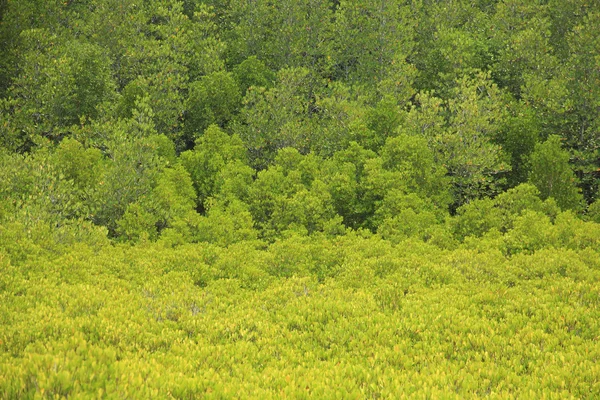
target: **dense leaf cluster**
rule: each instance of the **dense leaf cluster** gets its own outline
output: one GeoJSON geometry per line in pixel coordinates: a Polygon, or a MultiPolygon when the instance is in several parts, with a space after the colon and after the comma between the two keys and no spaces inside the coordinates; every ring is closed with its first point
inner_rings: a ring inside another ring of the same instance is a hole
{"type": "Polygon", "coordinates": [[[598,397],[598,287],[600,230],[600,11],[593,0],[481,0],[477,1],[375,0],[180,0],[0,0],[0,398],[87,395],[118,397],[385,397],[412,396],[453,398],[492,395],[503,397],[598,397]]]}

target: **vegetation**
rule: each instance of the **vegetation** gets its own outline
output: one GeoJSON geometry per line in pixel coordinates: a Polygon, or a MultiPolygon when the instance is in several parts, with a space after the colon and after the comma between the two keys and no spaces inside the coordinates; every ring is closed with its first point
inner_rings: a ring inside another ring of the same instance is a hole
{"type": "Polygon", "coordinates": [[[600,13],[593,2],[578,0],[340,1],[82,0],[74,1],[0,0],[0,399],[90,397],[129,398],[476,398],[596,398],[600,396],[600,291],[600,13]]]}

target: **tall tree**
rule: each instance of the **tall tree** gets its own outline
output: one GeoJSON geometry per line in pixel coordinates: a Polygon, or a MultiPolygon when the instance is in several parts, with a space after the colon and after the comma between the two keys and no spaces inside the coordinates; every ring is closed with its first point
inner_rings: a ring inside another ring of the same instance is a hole
{"type": "Polygon", "coordinates": [[[505,117],[503,106],[503,95],[487,73],[480,73],[474,76],[464,76],[457,81],[451,97],[447,102],[422,92],[417,98],[420,106],[414,108],[408,113],[405,124],[401,126],[400,131],[425,137],[434,153],[437,162],[441,164],[448,170],[454,190],[454,207],[458,206],[475,198],[496,193],[501,189],[498,180],[509,167],[505,153],[493,140],[505,117]]]}
{"type": "Polygon", "coordinates": [[[248,91],[244,99],[244,107],[241,112],[239,120],[232,129],[239,135],[248,149],[251,164],[258,168],[263,168],[273,161],[277,151],[285,147],[292,147],[303,153],[309,152],[311,137],[314,132],[311,126],[313,122],[310,117],[311,111],[310,101],[311,79],[310,72],[305,68],[294,68],[279,71],[277,85],[271,89],[257,88],[248,91]]]}
{"type": "Polygon", "coordinates": [[[59,139],[68,132],[69,128],[83,120],[96,118],[99,113],[99,107],[104,102],[114,98],[114,82],[111,75],[110,62],[99,46],[75,40],[62,40],[45,30],[27,30],[22,35],[22,60],[23,66],[19,75],[14,79],[9,92],[11,99],[9,117],[15,125],[21,127],[17,131],[21,138],[15,138],[15,144],[34,141],[36,136],[44,136],[53,139],[59,139]]]}
{"type": "Polygon", "coordinates": [[[333,59],[331,63],[331,73],[334,78],[341,79],[351,84],[364,85],[375,87],[378,82],[387,78],[397,65],[406,63],[406,59],[411,53],[414,47],[413,36],[413,29],[416,22],[411,16],[411,10],[404,1],[394,0],[370,0],[366,1],[352,0],[344,0],[339,3],[335,16],[335,30],[336,34],[333,39],[333,59]]]}
{"type": "Polygon", "coordinates": [[[425,1],[411,2],[415,22],[414,31],[415,39],[418,43],[409,59],[417,68],[419,72],[415,84],[416,90],[425,91],[435,90],[441,98],[446,98],[460,76],[470,73],[474,70],[486,70],[492,57],[489,46],[490,29],[492,25],[489,16],[489,4],[485,1],[476,2],[468,0],[446,1],[425,1]]]}
{"type": "Polygon", "coordinates": [[[543,200],[551,197],[555,199],[559,207],[564,210],[569,209],[578,210],[581,208],[583,199],[576,184],[577,182],[576,177],[569,164],[569,155],[568,151],[563,149],[561,143],[561,138],[556,135],[551,135],[545,142],[537,145],[534,152],[530,155],[530,168],[529,181],[537,187],[543,200]]]}
{"type": "Polygon", "coordinates": [[[551,78],[558,61],[554,56],[550,40],[551,34],[550,30],[551,22],[547,16],[546,7],[539,1],[507,0],[497,4],[495,13],[492,18],[493,29],[490,30],[490,40],[491,46],[496,55],[492,69],[494,78],[499,85],[507,88],[517,99],[521,98],[526,79],[546,79],[551,78]]]}
{"type": "Polygon", "coordinates": [[[572,106],[569,112],[569,129],[563,128],[562,133],[567,138],[567,144],[572,150],[575,157],[574,167],[583,187],[585,196],[590,200],[600,189],[600,158],[599,154],[600,148],[600,56],[600,38],[597,32],[600,25],[600,12],[591,12],[576,26],[568,37],[570,54],[567,62],[562,67],[567,78],[567,86],[572,106]]]}
{"type": "Polygon", "coordinates": [[[189,140],[200,136],[204,130],[211,124],[215,124],[221,127],[225,127],[238,111],[241,105],[241,95],[239,86],[231,73],[223,72],[216,72],[205,76],[190,85],[188,96],[185,102],[186,113],[185,120],[185,126],[187,135],[186,139],[189,140]]]}
{"type": "Polygon", "coordinates": [[[228,56],[230,63],[235,64],[239,63],[250,56],[254,56],[266,62],[269,67],[274,70],[293,67],[304,67],[318,74],[323,70],[328,52],[328,46],[333,33],[331,25],[331,8],[329,0],[285,0],[274,2],[266,0],[232,0],[229,5],[229,11],[232,22],[231,31],[227,33],[229,40],[228,56]]]}

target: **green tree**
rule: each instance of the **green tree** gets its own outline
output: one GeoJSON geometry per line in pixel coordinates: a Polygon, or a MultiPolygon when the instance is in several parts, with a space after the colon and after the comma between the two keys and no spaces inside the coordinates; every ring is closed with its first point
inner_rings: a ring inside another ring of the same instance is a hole
{"type": "Polygon", "coordinates": [[[413,29],[416,22],[411,16],[410,6],[401,1],[393,0],[373,1],[341,0],[336,10],[335,17],[335,30],[336,34],[333,38],[333,45],[332,76],[352,84],[374,88],[381,81],[389,77],[396,67],[404,62],[413,49],[413,29]]]}
{"type": "Polygon", "coordinates": [[[551,198],[544,201],[540,198],[540,192],[533,184],[523,183],[500,194],[493,199],[488,198],[476,199],[458,208],[456,214],[449,221],[451,229],[456,237],[461,241],[468,236],[480,237],[493,230],[503,234],[514,228],[516,218],[520,217],[524,212],[529,211],[541,214],[553,220],[559,212],[556,202],[551,198]]]}
{"type": "Polygon", "coordinates": [[[376,134],[368,125],[366,115],[370,109],[356,91],[341,82],[330,82],[318,93],[314,102],[310,116],[312,123],[311,127],[313,131],[310,140],[310,150],[323,157],[331,157],[337,152],[347,148],[351,141],[355,141],[366,147],[370,145],[374,148],[378,142],[376,134]]]}
{"type": "Polygon", "coordinates": [[[182,164],[190,174],[197,194],[197,205],[199,210],[205,210],[209,198],[220,198],[224,200],[230,197],[245,200],[247,186],[251,183],[254,173],[252,169],[246,165],[246,150],[240,138],[236,135],[230,136],[216,125],[210,125],[202,136],[197,139],[194,149],[181,154],[180,159],[182,164]]]}
{"type": "Polygon", "coordinates": [[[513,187],[527,180],[528,171],[527,160],[529,155],[533,152],[535,145],[539,142],[541,133],[541,125],[535,111],[521,102],[510,102],[509,109],[506,117],[500,124],[500,126],[493,136],[493,142],[499,145],[510,158],[511,169],[507,173],[507,186],[513,187]]]}
{"type": "Polygon", "coordinates": [[[579,25],[582,21],[589,13],[594,11],[594,4],[585,1],[577,0],[568,0],[564,1],[558,0],[551,0],[547,2],[547,13],[551,21],[551,36],[550,40],[556,55],[562,60],[566,59],[570,53],[569,46],[569,37],[575,26],[579,25]]]}
{"type": "MultiPolygon", "coordinates": [[[[600,149],[600,118],[598,112],[600,105],[600,59],[596,56],[600,51],[600,40],[597,34],[597,30],[600,25],[600,12],[595,11],[586,15],[567,37],[570,51],[569,57],[565,63],[561,65],[566,77],[569,100],[572,105],[565,117],[569,124],[562,124],[560,133],[566,140],[566,144],[574,156],[573,167],[578,177],[581,186],[587,199],[591,200],[600,187],[600,180],[597,175],[600,164],[597,153],[600,149]]],[[[586,4],[576,4],[584,8],[586,4]]]]}
{"type": "Polygon", "coordinates": [[[272,70],[303,67],[320,76],[326,64],[326,58],[329,53],[328,47],[334,32],[331,25],[332,17],[331,5],[329,1],[321,0],[302,0],[298,1],[286,0],[275,2],[260,0],[249,2],[245,0],[230,0],[228,13],[232,23],[227,34],[229,38],[228,58],[231,64],[236,64],[251,56],[255,56],[266,63],[272,70]]]}
{"type": "Polygon", "coordinates": [[[332,224],[340,225],[342,219],[337,217],[333,205],[332,199],[326,184],[318,177],[319,165],[319,159],[311,154],[304,156],[295,149],[291,148],[284,148],[278,152],[273,165],[257,174],[257,178],[250,188],[248,201],[250,212],[262,238],[271,240],[288,232],[294,232],[302,234],[310,234],[332,228],[332,224]]]}
{"type": "Polygon", "coordinates": [[[551,197],[555,199],[559,207],[563,210],[579,210],[582,206],[583,198],[577,186],[577,181],[569,162],[570,157],[568,151],[562,148],[561,140],[560,136],[552,135],[544,142],[536,145],[534,152],[530,155],[530,168],[529,181],[539,189],[542,199],[546,199],[551,197]]]}
{"type": "Polygon", "coordinates": [[[115,235],[117,231],[117,223],[125,213],[129,205],[149,196],[156,185],[157,180],[168,161],[160,156],[162,144],[162,139],[156,140],[155,134],[138,131],[139,127],[121,120],[118,124],[109,123],[100,125],[99,129],[110,132],[103,141],[106,156],[108,160],[103,169],[93,200],[93,220],[95,224],[107,227],[111,236],[115,235]]]}
{"type": "Polygon", "coordinates": [[[373,107],[366,108],[366,112],[364,118],[366,126],[369,130],[370,135],[366,137],[361,138],[361,144],[367,148],[377,151],[383,146],[387,139],[395,134],[399,126],[404,122],[405,114],[400,106],[399,108],[396,100],[391,96],[386,96],[373,107]]]}
{"type": "Polygon", "coordinates": [[[46,30],[60,36],[79,25],[79,15],[83,4],[73,4],[69,2],[51,2],[40,0],[26,0],[20,1],[0,0],[0,98],[4,97],[14,78],[19,74],[19,70],[23,65],[22,55],[27,38],[20,36],[30,30],[46,30]]]}
{"type": "Polygon", "coordinates": [[[387,140],[381,152],[381,157],[369,160],[365,167],[366,171],[365,186],[374,200],[376,208],[371,221],[371,227],[376,228],[387,218],[391,218],[402,211],[409,208],[418,213],[420,212],[418,205],[422,205],[424,210],[435,212],[442,219],[446,215],[450,197],[447,187],[448,182],[445,169],[434,162],[433,152],[428,148],[426,139],[418,136],[401,135],[387,140]]]}
{"type": "Polygon", "coordinates": [[[508,168],[505,154],[499,146],[493,143],[493,138],[504,120],[503,99],[502,94],[496,85],[491,82],[489,74],[481,73],[474,78],[462,77],[453,93],[454,97],[448,100],[449,124],[449,129],[440,141],[441,147],[436,148],[453,181],[455,194],[455,202],[461,204],[473,198],[499,192],[498,175],[508,168]]]}
{"type": "Polygon", "coordinates": [[[404,186],[405,190],[410,193],[414,193],[423,198],[430,198],[436,206],[442,210],[446,210],[450,200],[449,194],[447,189],[448,181],[445,168],[435,163],[433,152],[428,148],[426,139],[416,136],[400,135],[400,136],[388,139],[381,152],[381,165],[384,170],[392,172],[388,179],[389,184],[404,186]]]}
{"type": "Polygon", "coordinates": [[[486,70],[492,58],[489,39],[495,28],[489,17],[489,9],[485,6],[485,2],[476,2],[459,0],[451,2],[437,2],[433,1],[413,2],[411,6],[415,25],[413,29],[413,34],[417,43],[409,59],[419,71],[415,81],[415,88],[420,91],[435,91],[440,97],[445,98],[449,95],[449,91],[456,86],[457,80],[465,74],[471,74],[477,70],[486,70]]]}
{"type": "Polygon", "coordinates": [[[556,246],[558,241],[557,229],[546,215],[534,211],[528,210],[515,219],[514,228],[504,236],[505,248],[506,253],[510,255],[521,253],[530,254],[545,247],[556,246]]]}
{"type": "Polygon", "coordinates": [[[475,198],[496,193],[502,188],[500,178],[509,167],[506,161],[507,157],[499,145],[494,140],[505,118],[505,113],[503,108],[504,98],[501,91],[489,78],[489,74],[481,72],[474,76],[463,76],[452,91],[452,97],[445,102],[427,93],[421,93],[416,97],[419,107],[413,107],[406,117],[405,122],[398,131],[413,135],[425,136],[429,147],[433,150],[436,163],[443,165],[447,170],[453,187],[454,207],[459,206],[475,198]]]}
{"type": "Polygon", "coordinates": [[[71,189],[74,199],[72,206],[74,217],[80,217],[88,219],[92,219],[93,206],[93,201],[105,167],[106,162],[102,154],[98,149],[92,148],[85,148],[77,141],[66,137],[58,146],[51,160],[56,166],[62,179],[73,183],[71,189]]]}
{"type": "Polygon", "coordinates": [[[257,239],[258,232],[254,227],[254,222],[251,214],[248,209],[248,205],[238,200],[225,203],[212,198],[206,206],[207,210],[206,215],[199,218],[192,231],[192,241],[213,243],[225,247],[238,242],[257,239]]]}
{"type": "Polygon", "coordinates": [[[197,215],[194,210],[196,196],[189,173],[179,163],[171,167],[163,169],[157,177],[154,188],[128,205],[123,215],[116,223],[116,231],[121,239],[134,242],[141,240],[155,240],[160,235],[166,234],[172,241],[174,236],[178,236],[180,241],[189,241],[191,237],[191,229],[194,225],[197,215]]]}
{"type": "Polygon", "coordinates": [[[117,89],[123,95],[125,106],[115,107],[116,117],[123,117],[123,111],[128,112],[137,97],[149,97],[156,129],[167,136],[175,143],[178,150],[184,150],[194,141],[188,139],[183,128],[185,103],[190,83],[198,80],[204,75],[223,70],[225,65],[221,57],[224,46],[216,37],[216,27],[213,15],[209,9],[201,6],[188,18],[180,1],[149,2],[97,0],[93,13],[87,13],[82,29],[83,35],[104,48],[110,57],[113,75],[117,83],[117,89]]]}
{"type": "Polygon", "coordinates": [[[248,89],[253,86],[258,87],[271,88],[274,84],[276,75],[260,60],[255,56],[251,56],[234,67],[232,72],[241,90],[243,96],[245,95],[248,89]]]}
{"type": "Polygon", "coordinates": [[[590,221],[596,222],[596,223],[600,224],[600,201],[596,200],[588,206],[586,218],[590,221]]]}
{"type": "Polygon", "coordinates": [[[396,243],[410,237],[417,237],[423,240],[428,239],[431,233],[431,229],[440,223],[439,211],[429,199],[423,199],[413,193],[408,194],[396,190],[387,194],[375,214],[375,218],[380,221],[377,224],[377,232],[385,239],[390,240],[396,243]]]}
{"type": "Polygon", "coordinates": [[[329,159],[324,160],[321,169],[322,179],[328,187],[336,213],[342,217],[345,226],[355,229],[368,227],[375,209],[375,199],[366,182],[367,178],[367,164],[378,155],[372,151],[364,148],[355,142],[351,142],[346,149],[338,151],[329,159]]]}
{"type": "Polygon", "coordinates": [[[550,40],[550,21],[547,16],[547,7],[538,1],[509,0],[498,3],[496,10],[492,18],[491,43],[498,55],[492,68],[494,78],[502,87],[506,87],[517,99],[521,98],[523,87],[529,79],[542,80],[552,77],[558,61],[554,55],[550,40]]]}
{"type": "Polygon", "coordinates": [[[77,41],[61,41],[58,37],[42,30],[30,30],[22,33],[23,65],[20,75],[14,79],[9,92],[11,99],[8,118],[16,125],[20,126],[21,138],[16,139],[22,143],[27,140],[34,141],[36,136],[43,136],[57,140],[67,133],[71,126],[79,123],[81,119],[95,119],[99,114],[99,105],[114,98],[114,84],[109,67],[110,63],[100,47],[89,43],[77,41]]]}
{"type": "Polygon", "coordinates": [[[314,120],[310,118],[312,110],[309,96],[311,83],[310,71],[304,68],[282,69],[278,74],[278,82],[272,89],[254,88],[248,91],[244,99],[244,106],[240,114],[239,120],[232,129],[241,137],[248,151],[251,165],[256,168],[264,168],[273,161],[277,151],[286,147],[292,147],[303,153],[307,153],[310,149],[314,131],[313,126],[314,120]]]}
{"type": "Polygon", "coordinates": [[[225,127],[234,116],[241,105],[241,95],[239,87],[231,73],[221,72],[216,72],[205,76],[190,85],[188,98],[185,103],[186,112],[185,123],[187,134],[190,139],[197,137],[211,124],[215,124],[221,127],[225,127]]]}
{"type": "Polygon", "coordinates": [[[502,218],[502,223],[500,230],[504,232],[512,228],[514,222],[514,218],[522,214],[525,210],[529,210],[545,214],[548,217],[553,221],[560,211],[553,198],[541,199],[539,190],[533,185],[529,183],[523,183],[498,195],[494,200],[495,207],[499,208],[502,218]]]}

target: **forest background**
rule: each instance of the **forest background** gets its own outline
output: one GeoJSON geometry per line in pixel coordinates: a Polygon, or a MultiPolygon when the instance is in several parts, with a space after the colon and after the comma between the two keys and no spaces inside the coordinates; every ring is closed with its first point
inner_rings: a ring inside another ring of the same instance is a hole
{"type": "Polygon", "coordinates": [[[338,386],[360,397],[387,396],[420,388],[433,396],[556,394],[584,397],[598,394],[598,314],[598,283],[600,261],[600,3],[588,0],[409,0],[280,0],[165,0],[0,0],[0,366],[0,397],[47,396],[98,392],[120,396],[226,394],[233,388],[246,396],[332,395],[328,388],[338,386]],[[359,346],[333,349],[320,333],[339,345],[345,330],[360,331],[390,369],[390,354],[404,340],[412,362],[395,360],[405,373],[364,375],[372,366],[359,346]],[[488,327],[508,342],[519,332],[534,332],[512,344],[514,352],[493,359],[490,378],[472,360],[489,351],[491,343],[457,351],[455,346],[469,335],[489,336],[488,327]],[[289,293],[316,296],[287,310],[262,325],[242,318],[260,302],[287,304],[289,293]],[[473,368],[460,384],[425,369],[438,352],[459,372],[473,368]],[[572,358],[548,361],[543,350],[531,355],[526,344],[538,333],[572,358]],[[480,322],[436,326],[439,316],[454,312],[480,322]],[[263,341],[267,352],[241,357],[239,345],[263,341]],[[228,304],[230,313],[200,305],[208,295],[228,304]],[[331,376],[306,371],[330,370],[339,361],[362,371],[333,369],[331,376]],[[382,329],[360,325],[371,315],[381,315],[382,329]],[[375,332],[405,326],[384,343],[375,332]],[[489,299],[494,317],[471,308],[489,299]],[[208,369],[185,356],[200,350],[208,369]],[[445,346],[424,333],[447,332],[445,346]],[[213,359],[203,352],[215,346],[226,354],[213,359]],[[298,333],[308,348],[296,353],[300,344],[289,338],[298,333]],[[321,328],[309,321],[320,308],[321,328]],[[271,383],[251,379],[262,374],[274,377],[271,383]],[[215,331],[200,325],[217,319],[215,331]],[[437,310],[444,297],[456,301],[437,310]],[[569,379],[575,365],[587,365],[569,379]],[[175,369],[189,378],[175,380],[175,369]],[[305,380],[322,384],[309,390],[305,380]],[[114,386],[118,377],[131,386],[114,386]],[[422,350],[409,350],[423,339],[422,350]],[[506,300],[518,310],[508,313],[506,300]]]}

